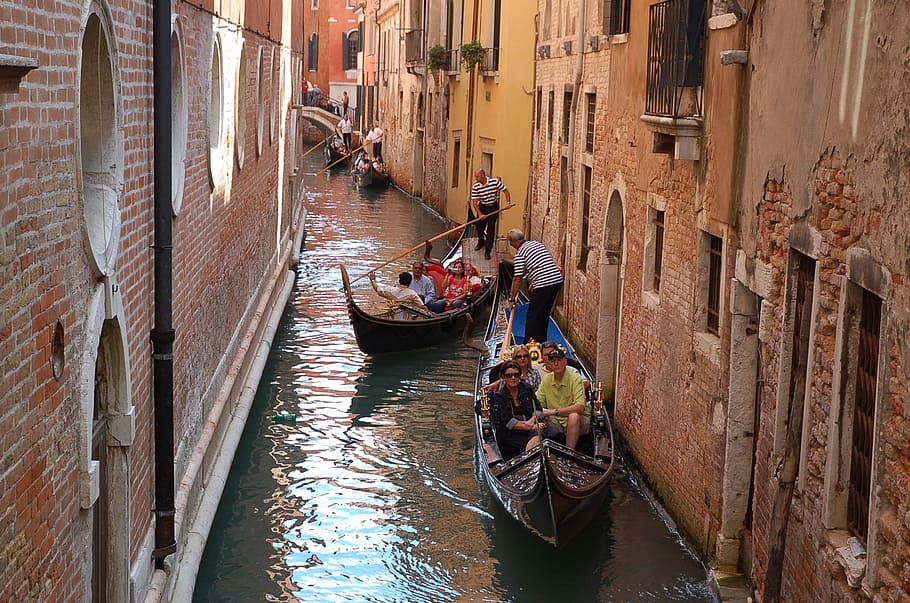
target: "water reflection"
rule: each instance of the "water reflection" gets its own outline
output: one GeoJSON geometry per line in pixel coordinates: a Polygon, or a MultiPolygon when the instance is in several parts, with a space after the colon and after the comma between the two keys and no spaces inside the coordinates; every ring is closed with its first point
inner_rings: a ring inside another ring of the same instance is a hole
{"type": "MultiPolygon", "coordinates": [[[[391,188],[360,196],[340,173],[320,181],[326,186],[310,197],[311,212],[294,295],[283,318],[210,537],[196,587],[196,601],[645,601],[709,599],[703,568],[688,554],[628,479],[619,477],[601,518],[569,548],[557,551],[529,535],[501,510],[476,474],[470,406],[477,352],[458,343],[415,352],[366,358],[356,347],[340,287],[338,263],[345,262],[356,275],[438,233],[444,226],[436,216],[391,188]],[[271,424],[269,416],[282,410],[297,414],[297,425],[271,424]]],[[[404,264],[385,268],[380,278],[391,278],[404,264]]]]}

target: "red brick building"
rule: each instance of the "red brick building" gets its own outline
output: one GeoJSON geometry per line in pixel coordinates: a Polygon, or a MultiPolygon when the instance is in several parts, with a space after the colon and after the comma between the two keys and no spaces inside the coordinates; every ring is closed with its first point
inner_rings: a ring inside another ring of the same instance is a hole
{"type": "Polygon", "coordinates": [[[290,107],[303,71],[303,0],[270,3],[230,2],[174,3],[174,16],[163,25],[170,33],[172,195],[165,199],[173,230],[173,450],[164,450],[165,464],[155,462],[156,362],[149,336],[156,327],[155,224],[152,2],[93,0],[89,2],[0,2],[0,160],[2,237],[0,349],[2,353],[0,427],[0,601],[39,601],[180,599],[192,583],[208,524],[205,508],[215,504],[260,370],[263,352],[288,293],[303,221],[296,114],[290,107]],[[156,476],[168,465],[174,475],[173,501],[156,500],[156,476]],[[156,526],[174,520],[174,539],[156,537],[156,526]],[[165,554],[173,556],[175,572],[160,569],[165,554]]]}
{"type": "Polygon", "coordinates": [[[910,391],[908,330],[906,185],[907,8],[863,3],[822,4],[681,0],[659,2],[540,0],[538,10],[533,191],[529,232],[553,249],[568,277],[557,313],[582,351],[596,363],[598,377],[614,395],[616,428],[683,531],[719,574],[745,574],[757,600],[902,601],[910,598],[910,391]]]}

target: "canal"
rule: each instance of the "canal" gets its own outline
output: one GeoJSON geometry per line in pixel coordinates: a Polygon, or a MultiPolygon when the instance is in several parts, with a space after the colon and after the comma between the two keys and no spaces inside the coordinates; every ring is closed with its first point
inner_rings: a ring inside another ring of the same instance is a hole
{"type": "MultiPolygon", "coordinates": [[[[355,276],[443,231],[443,222],[419,203],[393,188],[362,193],[353,189],[345,171],[309,177],[307,233],[293,293],[281,323],[210,534],[196,584],[194,602],[300,601],[304,602],[579,601],[712,601],[705,570],[631,475],[620,469],[601,515],[589,530],[566,548],[558,551],[531,536],[499,508],[475,469],[471,390],[478,353],[458,342],[416,352],[370,357],[358,351],[347,316],[338,265],[344,262],[355,276]],[[281,412],[296,414],[296,425],[272,420],[281,412]]],[[[379,272],[379,281],[389,282],[405,266],[397,263],[379,272]]],[[[313,152],[310,173],[319,170],[319,155],[313,152]]]]}

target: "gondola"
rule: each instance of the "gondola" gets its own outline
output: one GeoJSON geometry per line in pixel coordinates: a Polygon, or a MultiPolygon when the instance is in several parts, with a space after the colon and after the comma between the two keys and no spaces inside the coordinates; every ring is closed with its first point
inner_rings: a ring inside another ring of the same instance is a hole
{"type": "MultiPolygon", "coordinates": [[[[612,426],[598,387],[589,388],[592,427],[591,434],[581,439],[577,452],[553,440],[544,440],[541,444],[510,459],[504,458],[496,441],[495,427],[496,413],[489,396],[482,387],[489,382],[491,371],[497,371],[507,329],[509,311],[506,290],[497,292],[485,338],[489,353],[482,356],[478,364],[475,387],[477,394],[475,409],[476,450],[482,474],[494,496],[510,515],[541,539],[557,547],[563,546],[585,529],[600,511],[608,494],[614,463],[612,426]]],[[[548,337],[566,348],[568,357],[579,358],[551,318],[548,337]]],[[[588,383],[594,384],[589,371],[579,363],[579,371],[588,383]]],[[[520,321],[528,306],[520,304],[516,309],[516,320],[520,321]]],[[[502,288],[508,287],[512,280],[501,275],[499,280],[502,288]]]]}
{"type": "Polygon", "coordinates": [[[466,324],[470,326],[474,320],[483,320],[490,308],[496,288],[497,266],[495,260],[484,260],[481,256],[474,258],[473,239],[462,238],[442,262],[446,265],[458,257],[463,257],[478,270],[482,285],[471,297],[469,303],[457,309],[438,314],[423,312],[404,306],[390,309],[383,299],[382,306],[371,308],[356,301],[351,288],[351,282],[345,265],[341,266],[343,286],[350,318],[357,343],[362,351],[369,354],[403,351],[427,347],[452,339],[465,331],[466,324]],[[410,318],[404,319],[393,317],[400,311],[406,312],[410,318]]]}
{"type": "Polygon", "coordinates": [[[352,176],[355,186],[359,188],[373,186],[388,186],[390,183],[390,178],[388,174],[385,170],[376,170],[372,161],[368,170],[362,170],[358,168],[359,161],[359,156],[353,163],[351,171],[352,176]]]}
{"type": "Polygon", "coordinates": [[[324,146],[324,151],[325,165],[328,166],[335,164],[336,165],[341,163],[348,158],[348,150],[343,141],[342,137],[336,134],[331,137],[324,146]]]}

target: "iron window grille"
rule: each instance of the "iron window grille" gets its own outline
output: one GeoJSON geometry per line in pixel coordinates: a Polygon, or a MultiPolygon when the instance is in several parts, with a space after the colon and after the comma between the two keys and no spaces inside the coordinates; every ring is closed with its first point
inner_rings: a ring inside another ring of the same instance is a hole
{"type": "Polygon", "coordinates": [[[873,445],[875,418],[875,405],[881,322],[881,300],[871,292],[863,289],[860,318],[855,391],[855,401],[847,508],[847,529],[865,544],[868,540],[873,445]]]}
{"type": "Polygon", "coordinates": [[[481,70],[485,72],[498,72],[499,68],[499,48],[483,48],[483,58],[481,64],[481,70]]]}
{"type": "Polygon", "coordinates": [[[650,6],[646,88],[646,114],[676,118],[702,114],[700,93],[694,95],[695,107],[682,107],[686,89],[702,87],[704,76],[704,54],[706,23],[705,0],[668,0],[650,6]]]}
{"type": "Polygon", "coordinates": [[[664,238],[665,218],[665,211],[654,210],[653,224],[654,226],[654,255],[653,278],[653,290],[658,293],[660,289],[662,266],[662,259],[664,238]]]}
{"type": "Polygon", "coordinates": [[[594,149],[595,121],[596,98],[596,94],[589,93],[585,95],[587,100],[586,107],[587,111],[586,116],[585,145],[585,151],[589,153],[593,153],[594,149]]]}
{"type": "Polygon", "coordinates": [[[722,253],[723,243],[721,238],[709,234],[709,271],[708,294],[706,330],[711,333],[717,335],[719,334],[719,322],[721,283],[722,261],[722,253]]]}

